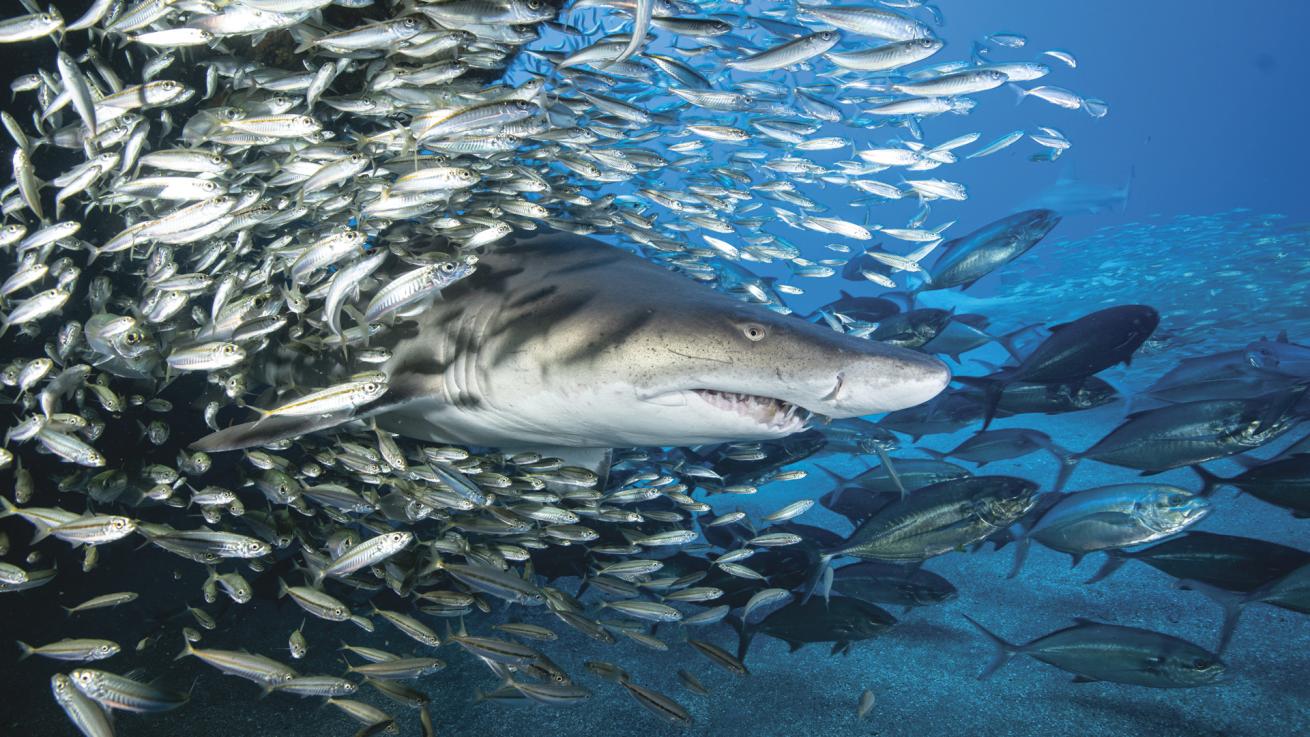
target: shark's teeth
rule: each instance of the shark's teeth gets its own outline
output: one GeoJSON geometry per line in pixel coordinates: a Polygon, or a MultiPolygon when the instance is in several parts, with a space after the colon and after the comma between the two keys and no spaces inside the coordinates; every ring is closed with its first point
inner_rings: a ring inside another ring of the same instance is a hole
{"type": "Polygon", "coordinates": [[[786,401],[768,397],[740,393],[697,389],[696,393],[713,406],[725,410],[735,412],[779,432],[790,434],[804,429],[811,415],[808,411],[786,401]]]}

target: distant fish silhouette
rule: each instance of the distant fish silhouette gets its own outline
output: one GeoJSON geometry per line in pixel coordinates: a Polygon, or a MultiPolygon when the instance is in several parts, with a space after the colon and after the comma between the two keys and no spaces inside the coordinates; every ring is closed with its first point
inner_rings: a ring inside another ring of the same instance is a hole
{"type": "Polygon", "coordinates": [[[1112,188],[1075,179],[1071,170],[1066,170],[1052,186],[1025,206],[1029,208],[1043,208],[1053,210],[1063,215],[1078,214],[1095,214],[1114,211],[1125,211],[1135,173],[1135,167],[1130,173],[1128,180],[1121,188],[1112,188]]]}

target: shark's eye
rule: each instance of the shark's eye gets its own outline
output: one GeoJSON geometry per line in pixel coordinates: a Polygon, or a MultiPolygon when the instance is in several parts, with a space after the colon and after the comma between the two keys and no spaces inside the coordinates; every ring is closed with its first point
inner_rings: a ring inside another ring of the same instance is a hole
{"type": "Polygon", "coordinates": [[[742,326],[742,331],[746,338],[754,342],[762,340],[767,334],[767,328],[763,325],[755,323],[749,323],[742,326]]]}

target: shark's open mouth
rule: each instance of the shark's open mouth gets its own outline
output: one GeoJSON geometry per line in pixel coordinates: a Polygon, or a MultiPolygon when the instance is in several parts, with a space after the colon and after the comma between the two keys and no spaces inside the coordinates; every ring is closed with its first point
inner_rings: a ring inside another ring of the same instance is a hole
{"type": "Polygon", "coordinates": [[[809,411],[783,400],[762,396],[695,388],[694,393],[716,408],[734,412],[777,431],[785,433],[799,432],[805,428],[812,415],[809,411]]]}

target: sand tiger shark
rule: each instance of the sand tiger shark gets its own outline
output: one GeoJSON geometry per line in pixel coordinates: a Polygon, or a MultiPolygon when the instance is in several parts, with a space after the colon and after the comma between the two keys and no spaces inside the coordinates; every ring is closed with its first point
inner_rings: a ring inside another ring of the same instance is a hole
{"type": "Polygon", "coordinates": [[[779,438],[804,429],[813,416],[843,418],[888,412],[924,403],[944,389],[952,377],[944,363],[927,355],[857,338],[724,295],[622,249],[576,235],[553,231],[526,235],[481,257],[475,273],[451,286],[410,324],[393,327],[392,357],[381,367],[390,378],[383,396],[348,413],[313,417],[272,417],[226,428],[201,440],[192,447],[209,451],[241,449],[372,417],[385,430],[417,440],[515,450],[532,449],[567,458],[580,456],[550,451],[641,446],[677,446],[779,438]]]}

